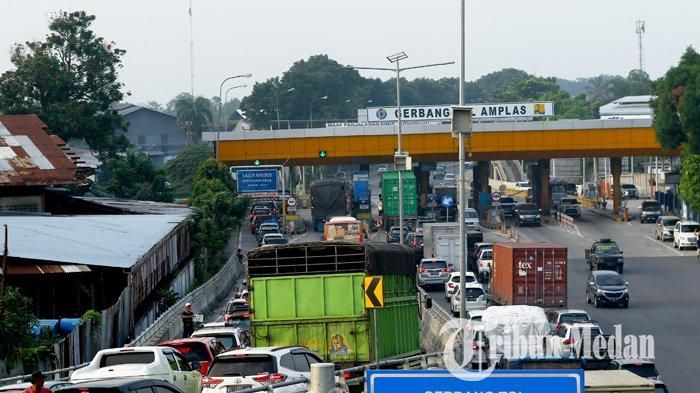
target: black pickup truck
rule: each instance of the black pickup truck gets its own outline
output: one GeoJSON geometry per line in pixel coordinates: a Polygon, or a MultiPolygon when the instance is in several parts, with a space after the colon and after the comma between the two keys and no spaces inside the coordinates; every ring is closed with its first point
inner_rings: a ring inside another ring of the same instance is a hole
{"type": "Polygon", "coordinates": [[[589,266],[589,270],[614,270],[621,274],[623,273],[624,260],[623,253],[615,242],[610,239],[599,239],[601,240],[594,241],[591,247],[585,250],[585,258],[589,266]]]}

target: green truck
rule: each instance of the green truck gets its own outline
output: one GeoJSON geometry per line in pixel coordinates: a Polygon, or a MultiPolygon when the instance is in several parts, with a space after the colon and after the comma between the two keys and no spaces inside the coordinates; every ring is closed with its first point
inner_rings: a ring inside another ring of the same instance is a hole
{"type": "Polygon", "coordinates": [[[377,353],[380,360],[420,354],[420,326],[417,289],[415,283],[415,264],[412,251],[404,246],[380,243],[313,242],[254,249],[248,253],[248,287],[251,306],[251,326],[252,346],[302,345],[309,348],[323,359],[347,367],[373,362],[377,353]],[[383,276],[384,308],[366,310],[363,283],[365,276],[383,276]],[[380,345],[375,349],[375,335],[380,345]]]}
{"type": "MultiPolygon", "coordinates": [[[[387,230],[394,225],[398,225],[399,211],[399,195],[398,191],[399,177],[399,171],[390,171],[381,173],[382,207],[384,208],[382,213],[385,230],[387,230]]],[[[418,206],[416,177],[412,171],[401,171],[401,178],[403,189],[403,219],[418,218],[418,206]]]]}

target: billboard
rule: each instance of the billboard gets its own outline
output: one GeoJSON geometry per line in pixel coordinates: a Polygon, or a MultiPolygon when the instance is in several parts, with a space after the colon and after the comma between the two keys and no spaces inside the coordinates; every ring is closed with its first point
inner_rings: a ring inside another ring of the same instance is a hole
{"type": "MultiPolygon", "coordinates": [[[[533,117],[553,116],[553,102],[531,102],[529,103],[503,103],[481,104],[467,104],[464,106],[469,106],[473,108],[473,120],[488,119],[533,117]]],[[[401,106],[401,113],[402,121],[451,121],[451,105],[432,105],[430,106],[401,106]]],[[[398,119],[398,111],[397,107],[373,107],[367,109],[367,122],[392,122],[398,119]]]]}
{"type": "Polygon", "coordinates": [[[278,190],[278,169],[246,169],[236,171],[237,188],[239,193],[276,193],[278,190]]]}

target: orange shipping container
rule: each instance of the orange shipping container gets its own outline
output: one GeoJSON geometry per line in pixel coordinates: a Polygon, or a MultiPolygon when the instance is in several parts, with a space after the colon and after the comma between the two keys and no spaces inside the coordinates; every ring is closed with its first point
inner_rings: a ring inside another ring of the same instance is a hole
{"type": "Polygon", "coordinates": [[[493,261],[491,285],[490,287],[492,300],[496,303],[503,305],[525,305],[545,307],[567,307],[567,248],[558,245],[545,243],[493,243],[493,261]]]}

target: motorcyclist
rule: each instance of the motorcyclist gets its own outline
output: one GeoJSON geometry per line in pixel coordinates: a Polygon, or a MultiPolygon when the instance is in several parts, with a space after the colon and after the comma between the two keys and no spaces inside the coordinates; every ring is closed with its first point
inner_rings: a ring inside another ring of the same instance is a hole
{"type": "Polygon", "coordinates": [[[239,263],[243,263],[244,254],[243,253],[241,248],[238,248],[236,251],[235,255],[239,262],[239,263]]]}

